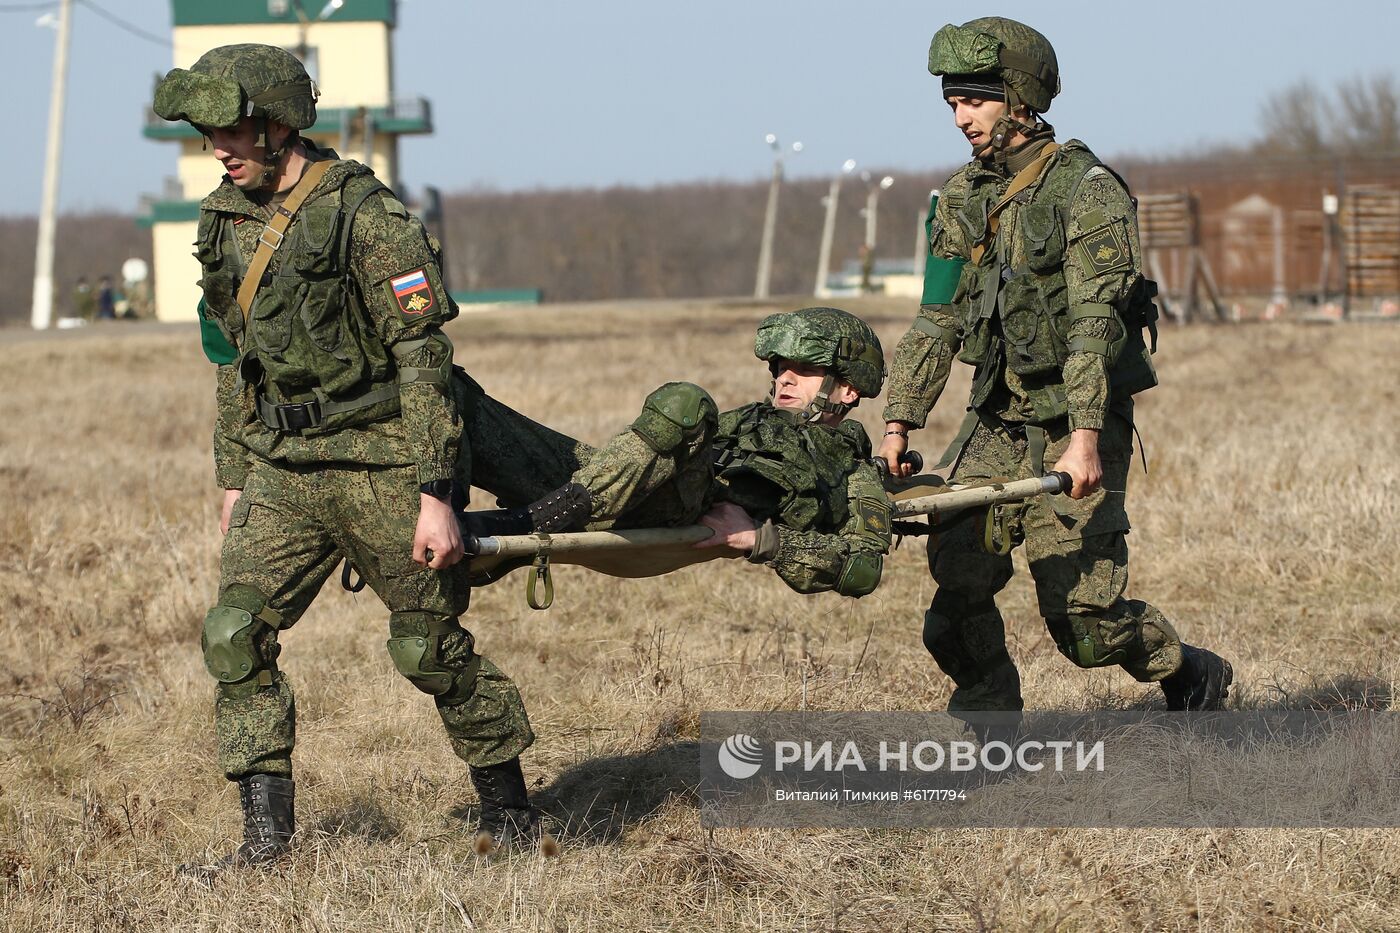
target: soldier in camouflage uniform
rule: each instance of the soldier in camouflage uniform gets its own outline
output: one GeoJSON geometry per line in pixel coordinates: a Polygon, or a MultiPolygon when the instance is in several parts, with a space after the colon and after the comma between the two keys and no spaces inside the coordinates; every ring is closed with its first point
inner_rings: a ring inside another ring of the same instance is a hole
{"type": "Polygon", "coordinates": [[[769,399],[721,413],[706,390],[689,383],[669,383],[652,392],[632,426],[596,451],[576,451],[583,464],[564,485],[524,509],[466,513],[468,529],[475,535],[549,533],[588,528],[630,528],[706,524],[716,532],[698,547],[726,546],[744,552],[750,562],[770,565],[789,586],[801,593],[830,591],[859,598],[876,588],[890,540],[890,504],[871,458],[871,445],[862,425],[845,417],[860,399],[878,395],[884,376],[883,352],[873,331],[855,315],[833,308],[809,308],[765,318],[755,336],[755,355],[768,363],[774,381],[769,399]]]}
{"type": "Polygon", "coordinates": [[[217,365],[216,480],[225,491],[219,600],[205,618],[202,643],[206,666],[216,681],[215,723],[221,770],[238,785],[245,818],[245,841],[218,866],[267,862],[285,851],[293,834],[295,706],[292,688],[278,666],[279,634],[298,621],[342,556],[349,558],[390,610],[388,651],[395,666],[415,687],[433,697],[455,752],[467,763],[481,797],[483,844],[539,828],[528,802],[518,757],[534,740],[519,694],[509,678],[476,651],[473,636],[458,622],[470,597],[453,492],[462,426],[451,394],[452,346],[439,327],[457,313],[442,284],[437,244],[368,167],[316,148],[297,133],[315,122],[315,90],[301,62],[280,47],[244,44],[214,48],[188,69],[174,69],[157,86],[154,110],[166,120],[187,120],[204,134],[228,174],[201,205],[196,255],[203,268],[202,327],[206,352],[217,365]]]}
{"type": "Polygon", "coordinates": [[[1133,394],[1157,384],[1141,331],[1154,328],[1153,285],[1143,278],[1134,203],[1120,178],[1076,139],[1057,145],[1052,127],[1040,117],[1060,88],[1054,49],[1040,33],[1012,20],[991,17],[941,29],[932,41],[929,65],[975,158],[945,183],[930,218],[928,266],[920,312],[895,352],[881,453],[897,474],[910,429],[922,426],[945,385],[954,356],[976,368],[969,414],[943,461],[959,482],[1041,475],[1048,465],[1073,477],[1071,498],[1041,496],[1004,511],[1005,548],[974,523],[960,523],[929,539],[929,563],[937,588],[924,622],[923,643],[956,685],[951,710],[1020,710],[1020,679],[1006,648],[1003,620],[993,599],[1012,577],[1011,545],[1025,543],[1042,615],[1060,652],[1082,668],[1118,664],[1139,681],[1160,683],[1170,709],[1219,709],[1232,679],[1231,665],[1205,649],[1184,645],[1162,613],[1146,602],[1127,599],[1126,488],[1133,430],[1133,394]]]}

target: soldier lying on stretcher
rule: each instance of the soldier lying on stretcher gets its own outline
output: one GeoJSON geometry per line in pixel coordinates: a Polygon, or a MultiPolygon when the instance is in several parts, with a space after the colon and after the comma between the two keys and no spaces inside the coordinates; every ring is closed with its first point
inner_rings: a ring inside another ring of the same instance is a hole
{"type": "Polygon", "coordinates": [[[878,395],[884,376],[883,352],[873,331],[855,315],[833,308],[809,308],[765,318],[755,336],[755,355],[768,363],[774,380],[769,399],[721,413],[707,391],[689,383],[669,383],[652,392],[631,427],[597,450],[535,423],[491,399],[466,377],[453,380],[465,426],[463,474],[508,505],[539,497],[530,506],[463,513],[466,532],[471,537],[704,524],[716,533],[696,547],[726,546],[774,568],[788,585],[802,594],[829,590],[860,597],[876,588],[890,541],[891,506],[871,457],[871,444],[862,426],[845,415],[862,399],[878,395]]]}

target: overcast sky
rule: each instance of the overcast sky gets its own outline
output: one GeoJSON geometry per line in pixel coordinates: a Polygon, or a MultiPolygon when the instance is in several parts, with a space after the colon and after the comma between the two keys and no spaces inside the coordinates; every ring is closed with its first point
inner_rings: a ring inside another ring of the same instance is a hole
{"type": "MultiPolygon", "coordinates": [[[[483,3],[472,0],[401,0],[395,54],[397,95],[431,98],[437,133],[405,141],[403,176],[409,188],[431,183],[448,192],[481,186],[507,189],[763,177],[768,172],[767,131],[807,146],[789,165],[793,176],[828,175],[845,159],[892,170],[947,166],[965,158],[965,146],[951,126],[926,63],[928,40],[942,24],[991,13],[1022,19],[1044,32],[1057,47],[1065,92],[1048,114],[1062,138],[1081,137],[1103,156],[1186,151],[1199,142],[1253,137],[1258,131],[1260,102],[1305,75],[1326,89],[1347,78],[1391,71],[1400,20],[1399,0],[1178,0],[1168,3],[1003,0],[989,8],[930,0],[705,0],[541,0],[483,3]]],[[[159,191],[162,177],[175,172],[175,146],[143,140],[139,128],[154,76],[172,66],[169,47],[121,31],[86,4],[96,4],[148,33],[169,37],[170,10],[167,0],[79,0],[75,9],[61,197],[62,210],[135,210],[140,193],[159,191]]],[[[37,4],[0,0],[0,77],[9,135],[3,160],[10,183],[0,189],[0,214],[34,213],[39,201],[55,32],[34,26],[37,4]]]]}

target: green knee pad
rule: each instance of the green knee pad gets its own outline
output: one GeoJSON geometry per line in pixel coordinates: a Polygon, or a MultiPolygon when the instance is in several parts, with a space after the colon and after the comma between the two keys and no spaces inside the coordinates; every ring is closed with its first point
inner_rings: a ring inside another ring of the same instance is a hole
{"type": "Polygon", "coordinates": [[[434,669],[435,663],[437,636],[408,636],[388,639],[387,648],[397,670],[408,679],[421,691],[436,696],[447,692],[452,688],[453,677],[451,673],[434,669]]]}
{"type": "Polygon", "coordinates": [[[473,688],[480,659],[474,652],[468,662],[454,670],[443,664],[440,651],[443,635],[463,631],[455,618],[443,620],[424,613],[394,613],[391,619],[391,629],[409,633],[387,639],[387,650],[397,670],[418,689],[446,703],[459,703],[469,696],[473,688]]]}
{"type": "Polygon", "coordinates": [[[853,597],[859,597],[867,595],[875,590],[881,578],[883,562],[882,555],[861,552],[849,556],[842,568],[835,590],[838,594],[853,597]]]}
{"type": "Polygon", "coordinates": [[[711,425],[717,424],[718,412],[717,405],[704,389],[691,383],[677,382],[665,384],[649,395],[638,418],[631,424],[630,429],[637,434],[657,453],[669,453],[711,425]]]}
{"type": "Polygon", "coordinates": [[[1086,616],[1056,617],[1047,619],[1046,624],[1059,651],[1079,668],[1093,668],[1122,664],[1127,658],[1127,653],[1120,647],[1110,648],[1102,644],[1098,634],[1097,619],[1086,616]]]}
{"type": "Polygon", "coordinates": [[[202,637],[202,650],[207,671],[223,684],[236,684],[257,676],[261,685],[271,684],[275,669],[275,648],[266,657],[255,640],[262,628],[279,629],[282,616],[266,606],[265,598],[250,586],[234,585],[225,591],[219,604],[209,610],[204,621],[202,637]]]}

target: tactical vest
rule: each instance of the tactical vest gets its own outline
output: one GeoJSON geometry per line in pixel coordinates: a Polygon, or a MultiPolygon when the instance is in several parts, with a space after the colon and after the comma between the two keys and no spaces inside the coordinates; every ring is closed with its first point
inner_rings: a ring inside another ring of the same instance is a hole
{"type": "Polygon", "coordinates": [[[240,353],[236,361],[241,378],[256,388],[260,418],[271,429],[309,435],[325,434],[389,417],[399,412],[399,392],[391,355],[375,332],[350,266],[351,229],[356,210],[371,196],[385,188],[365,166],[353,165],[334,190],[320,191],[302,205],[264,274],[246,322],[235,298],[247,266],[234,228],[239,215],[212,209],[201,212],[196,253],[204,272],[201,284],[210,313],[240,353]]]}
{"type": "Polygon", "coordinates": [[[738,409],[738,423],[732,432],[720,435],[714,446],[716,476],[726,491],[725,498],[737,504],[760,522],[770,519],[796,530],[834,530],[844,525],[849,518],[846,483],[860,461],[871,458],[871,444],[859,422],[847,420],[834,428],[802,422],[800,415],[760,402],[738,409]]]}
{"type": "MultiPolygon", "coordinates": [[[[1069,327],[1080,317],[1101,315],[1094,307],[1070,309],[1063,267],[1067,247],[1068,210],[1087,172],[1102,163],[1082,144],[1072,140],[1057,152],[1039,184],[1016,196],[1019,205],[1013,230],[1004,224],[993,234],[988,218],[1002,187],[990,178],[974,187],[965,203],[953,211],[968,243],[988,245],[978,261],[964,264],[952,303],[959,310],[962,345],[958,358],[976,368],[971,406],[978,409],[993,394],[1003,365],[1018,376],[1033,409],[1032,423],[1043,424],[1068,414],[1062,367],[1073,350],[1069,344],[1069,327]],[[1012,262],[1013,237],[1020,237],[1024,260],[1019,265],[1012,262]]],[[[1125,328],[1117,341],[1105,347],[1113,399],[1123,399],[1158,384],[1142,334],[1143,327],[1151,329],[1155,352],[1156,284],[1140,277],[1127,296],[1114,306],[1125,328]]]]}

